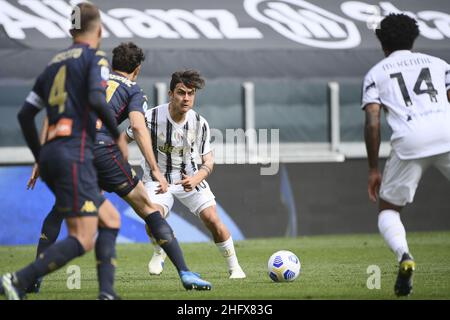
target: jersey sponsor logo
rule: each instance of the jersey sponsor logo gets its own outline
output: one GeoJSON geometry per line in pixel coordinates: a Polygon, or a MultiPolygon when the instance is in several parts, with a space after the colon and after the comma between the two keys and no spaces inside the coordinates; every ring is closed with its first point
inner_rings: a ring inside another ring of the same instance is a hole
{"type": "Polygon", "coordinates": [[[186,146],[181,146],[179,147],[166,144],[163,145],[158,147],[158,150],[161,152],[166,154],[177,155],[181,154],[183,151],[183,154],[187,154],[190,150],[190,147],[186,146]]]}
{"type": "Polygon", "coordinates": [[[52,125],[49,126],[48,133],[48,141],[49,141],[57,137],[63,137],[70,136],[72,133],[73,120],[69,118],[61,118],[56,124],[52,125]]]}
{"type": "Polygon", "coordinates": [[[163,153],[170,154],[174,151],[175,147],[167,143],[166,143],[163,145],[158,147],[158,150],[162,152],[163,153]]]}
{"type": "Polygon", "coordinates": [[[87,201],[89,200],[85,201],[80,211],[82,212],[91,213],[97,211],[97,209],[93,201],[87,201]]]}

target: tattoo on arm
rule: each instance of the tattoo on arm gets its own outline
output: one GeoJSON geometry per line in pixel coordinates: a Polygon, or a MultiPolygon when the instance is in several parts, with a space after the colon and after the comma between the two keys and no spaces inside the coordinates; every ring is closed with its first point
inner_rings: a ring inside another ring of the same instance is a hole
{"type": "Polygon", "coordinates": [[[212,171],[207,165],[203,164],[200,166],[200,169],[204,169],[207,173],[207,177],[208,176],[210,175],[212,171]]]}

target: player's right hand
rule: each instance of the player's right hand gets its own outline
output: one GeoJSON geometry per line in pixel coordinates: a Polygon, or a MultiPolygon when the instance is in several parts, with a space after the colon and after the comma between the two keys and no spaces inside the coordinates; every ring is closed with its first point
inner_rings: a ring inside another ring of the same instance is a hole
{"type": "Polygon", "coordinates": [[[32,173],[27,183],[27,190],[31,189],[32,190],[34,189],[36,182],[40,174],[39,171],[39,165],[36,163],[35,163],[32,170],[32,173]]]}
{"type": "Polygon", "coordinates": [[[166,179],[161,173],[159,170],[157,171],[152,171],[152,175],[155,180],[159,182],[159,184],[156,191],[155,190],[155,194],[160,194],[164,193],[168,191],[169,185],[166,179]]]}
{"type": "Polygon", "coordinates": [[[381,184],[382,178],[380,171],[377,169],[371,169],[369,170],[368,183],[368,192],[369,198],[372,202],[376,202],[378,198],[379,189],[381,184]]]}
{"type": "Polygon", "coordinates": [[[125,161],[128,161],[128,144],[125,135],[126,135],[123,131],[120,135],[118,141],[117,139],[117,144],[119,148],[122,153],[123,157],[125,161]]]}

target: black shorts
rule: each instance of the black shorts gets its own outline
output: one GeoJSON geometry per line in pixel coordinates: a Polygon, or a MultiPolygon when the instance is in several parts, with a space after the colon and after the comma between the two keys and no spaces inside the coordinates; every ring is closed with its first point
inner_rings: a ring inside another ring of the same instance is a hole
{"type": "Polygon", "coordinates": [[[40,166],[40,175],[55,196],[56,200],[55,204],[57,212],[66,217],[93,216],[98,216],[98,209],[105,200],[97,183],[97,176],[92,157],[86,157],[84,161],[79,161],[79,154],[71,154],[71,151],[63,148],[59,145],[53,145],[53,143],[48,143],[41,151],[39,166],[40,166]]]}
{"type": "Polygon", "coordinates": [[[127,195],[135,188],[139,181],[139,178],[129,164],[124,159],[121,152],[116,144],[101,144],[97,143],[94,148],[94,164],[98,174],[98,181],[100,188],[108,192],[115,192],[118,196],[123,197],[127,195]]]}

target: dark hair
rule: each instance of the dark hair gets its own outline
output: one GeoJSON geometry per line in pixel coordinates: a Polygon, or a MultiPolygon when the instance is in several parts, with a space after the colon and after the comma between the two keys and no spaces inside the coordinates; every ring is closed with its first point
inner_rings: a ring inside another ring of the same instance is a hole
{"type": "Polygon", "coordinates": [[[205,81],[197,70],[189,69],[185,70],[183,70],[177,71],[172,74],[170,85],[170,91],[173,91],[178,83],[183,83],[186,87],[190,88],[201,89],[205,86],[205,81]]]}
{"type": "Polygon", "coordinates": [[[380,28],[376,30],[376,34],[383,48],[391,52],[398,50],[410,50],[413,46],[415,40],[419,34],[419,28],[416,20],[404,14],[390,14],[381,21],[380,28]]]}
{"type": "Polygon", "coordinates": [[[122,43],[118,46],[113,49],[112,68],[114,70],[120,71],[128,73],[132,73],[145,59],[145,56],[142,49],[132,42],[122,43]]]}
{"type": "Polygon", "coordinates": [[[73,37],[80,35],[93,30],[93,29],[100,21],[100,14],[99,10],[96,6],[92,4],[87,2],[83,2],[76,5],[73,9],[71,15],[71,27],[70,32],[73,37]]]}

